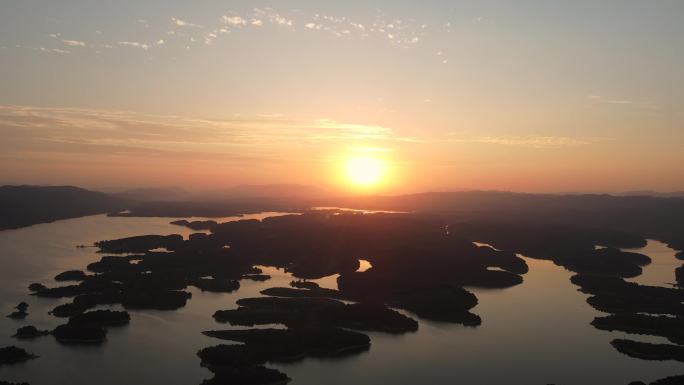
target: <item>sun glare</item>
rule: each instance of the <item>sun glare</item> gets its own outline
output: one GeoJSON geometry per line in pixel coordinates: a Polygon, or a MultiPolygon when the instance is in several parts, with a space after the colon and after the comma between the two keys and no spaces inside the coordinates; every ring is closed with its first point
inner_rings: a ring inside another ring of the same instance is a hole
{"type": "Polygon", "coordinates": [[[376,185],[381,182],[385,172],[385,168],[382,160],[376,158],[364,157],[354,157],[346,161],[346,175],[348,179],[353,185],[364,187],[376,185]]]}

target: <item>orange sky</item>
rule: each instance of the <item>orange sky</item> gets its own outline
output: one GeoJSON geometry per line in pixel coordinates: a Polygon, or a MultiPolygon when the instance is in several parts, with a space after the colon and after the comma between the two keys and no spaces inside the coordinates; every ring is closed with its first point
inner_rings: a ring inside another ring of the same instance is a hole
{"type": "Polygon", "coordinates": [[[528,1],[485,4],[476,1],[446,2],[431,0],[420,4],[387,1],[335,3],[300,1],[296,4],[253,2],[209,3],[199,6],[182,1],[104,4],[82,3],[77,14],[50,1],[0,4],[0,184],[72,184],[92,188],[174,186],[195,189],[223,188],[240,184],[305,183],[349,192],[396,193],[432,190],[485,189],[543,192],[612,192],[632,190],[684,191],[684,28],[682,3],[629,1],[598,4],[592,1],[553,3],[528,1]],[[383,168],[377,183],[361,188],[351,183],[344,166],[353,158],[376,158],[383,168]]]}

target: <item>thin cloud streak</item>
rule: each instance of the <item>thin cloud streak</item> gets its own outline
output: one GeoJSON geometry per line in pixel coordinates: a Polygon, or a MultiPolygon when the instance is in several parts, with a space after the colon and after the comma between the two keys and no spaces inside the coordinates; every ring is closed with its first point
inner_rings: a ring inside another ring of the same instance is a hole
{"type": "Polygon", "coordinates": [[[600,95],[592,94],[593,95],[588,95],[588,99],[596,103],[608,104],[617,105],[632,106],[649,109],[659,109],[660,107],[649,100],[645,99],[638,100],[624,99],[618,99],[605,97],[600,95]]]}
{"type": "Polygon", "coordinates": [[[65,45],[77,47],[83,47],[86,45],[85,42],[74,40],[62,39],[62,41],[65,45]]]}
{"type": "Polygon", "coordinates": [[[172,22],[177,26],[181,27],[185,27],[202,28],[204,27],[201,25],[188,22],[175,17],[171,17],[172,22]]]}
{"type": "Polygon", "coordinates": [[[121,46],[126,46],[138,48],[145,50],[148,50],[150,47],[150,45],[146,43],[137,42],[133,41],[121,41],[117,43],[121,46]]]}
{"type": "Polygon", "coordinates": [[[525,147],[534,148],[549,148],[572,147],[589,145],[605,140],[600,138],[575,138],[559,136],[497,136],[489,137],[480,137],[472,139],[471,141],[477,143],[497,144],[500,145],[525,147]]]}
{"type": "Polygon", "coordinates": [[[58,108],[44,108],[20,106],[0,106],[0,128],[9,128],[29,130],[42,139],[61,140],[68,138],[81,138],[92,144],[123,144],[153,148],[180,149],[194,147],[198,150],[256,144],[269,145],[293,143],[303,140],[311,141],[352,140],[368,138],[391,138],[391,130],[385,127],[354,124],[346,124],[327,119],[323,120],[303,121],[274,118],[227,120],[213,120],[186,118],[175,116],[159,116],[143,115],[130,112],[118,112],[82,109],[58,108]]]}
{"type": "Polygon", "coordinates": [[[344,142],[374,141],[399,144],[403,143],[424,144],[447,143],[476,143],[533,148],[551,148],[584,146],[601,142],[603,138],[576,138],[557,136],[493,136],[459,137],[452,135],[445,137],[409,137],[398,135],[391,127],[341,122],[330,119],[294,120],[279,114],[264,114],[257,118],[247,118],[224,120],[201,119],[176,116],[165,116],[138,114],[133,112],[67,108],[55,108],[0,105],[0,128],[12,128],[32,131],[43,140],[72,140],[76,138],[90,144],[123,145],[148,148],[185,151],[191,148],[195,151],[223,151],[227,147],[259,144],[276,146],[302,142],[313,143],[327,142],[332,144],[344,142]]]}

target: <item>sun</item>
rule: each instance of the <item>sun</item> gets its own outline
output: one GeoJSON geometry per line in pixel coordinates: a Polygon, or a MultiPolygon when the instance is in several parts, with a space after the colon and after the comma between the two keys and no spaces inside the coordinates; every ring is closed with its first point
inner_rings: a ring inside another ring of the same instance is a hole
{"type": "Polygon", "coordinates": [[[384,162],[380,159],[368,157],[354,157],[347,160],[345,166],[346,175],[349,182],[355,186],[364,187],[369,187],[379,184],[382,180],[385,173],[385,167],[384,162]]]}

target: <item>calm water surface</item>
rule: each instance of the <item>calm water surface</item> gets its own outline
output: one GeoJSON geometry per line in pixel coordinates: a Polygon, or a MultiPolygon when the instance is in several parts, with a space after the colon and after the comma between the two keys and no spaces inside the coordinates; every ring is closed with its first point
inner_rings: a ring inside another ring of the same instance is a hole
{"type": "Polygon", "coordinates": [[[624,250],[648,255],[652,260],[651,264],[644,267],[642,274],[634,278],[627,279],[627,281],[635,282],[644,285],[671,287],[676,283],[675,273],[675,269],[683,263],[675,257],[676,251],[670,248],[664,243],[652,240],[648,240],[647,244],[644,248],[628,249],[624,250]]]}
{"type": "MultiPolygon", "coordinates": [[[[372,345],[370,352],[339,360],[307,359],[298,363],[271,365],[287,372],[295,384],[414,384],[420,382],[432,384],[569,384],[625,385],[635,379],[649,381],[674,374],[684,374],[684,364],[672,362],[651,362],[629,358],[615,351],[609,344],[610,340],[625,335],[594,330],[588,323],[599,314],[585,303],[586,297],[569,282],[571,273],[549,262],[525,258],[531,267],[522,285],[502,290],[472,289],[481,303],[473,310],[483,318],[483,324],[476,328],[422,321],[418,332],[400,336],[371,333],[372,345]]],[[[75,245],[91,243],[98,240],[145,234],[189,234],[193,230],[171,225],[169,218],[115,218],[92,216],[0,232],[0,311],[7,315],[22,299],[30,303],[29,317],[22,322],[0,317],[0,346],[17,345],[42,357],[20,365],[0,367],[0,380],[27,381],[34,385],[79,384],[198,384],[212,373],[200,367],[195,351],[221,342],[199,334],[203,330],[226,328],[211,317],[215,310],[234,308],[236,299],[256,295],[264,288],[287,285],[292,278],[281,270],[265,269],[274,278],[265,282],[241,281],[241,290],[230,294],[203,293],[191,288],[193,296],[186,307],[176,311],[133,311],[131,325],[110,329],[107,343],[100,346],[64,346],[47,337],[31,341],[18,341],[10,337],[18,327],[29,324],[49,330],[64,321],[47,315],[60,301],[27,296],[26,284],[37,281],[53,286],[52,276],[67,269],[81,269],[98,258],[93,249],[76,249],[75,245]]],[[[669,261],[671,251],[655,241],[640,251],[654,258],[654,265],[644,268],[643,283],[671,283],[677,261],[669,261]],[[666,268],[659,262],[672,264],[666,268]]],[[[318,280],[324,287],[336,287],[334,276],[318,280]]],[[[630,336],[636,340],[665,341],[657,338],[630,336]]],[[[272,213],[242,217],[262,219],[272,213]]],[[[221,221],[241,219],[233,217],[221,221]]]]}

